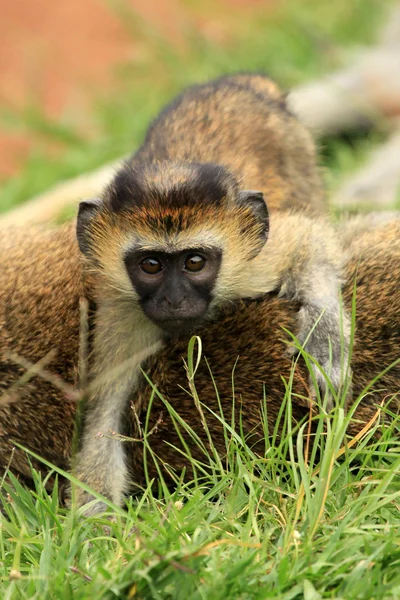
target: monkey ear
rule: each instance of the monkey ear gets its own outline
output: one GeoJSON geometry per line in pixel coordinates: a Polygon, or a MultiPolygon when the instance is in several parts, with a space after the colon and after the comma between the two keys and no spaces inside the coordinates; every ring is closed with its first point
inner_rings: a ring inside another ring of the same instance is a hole
{"type": "Polygon", "coordinates": [[[269,215],[263,192],[254,190],[241,190],[238,195],[238,201],[242,204],[250,207],[254,215],[261,225],[262,229],[261,237],[263,240],[262,246],[266,241],[269,234],[269,215]]]}
{"type": "Polygon", "coordinates": [[[90,199],[80,202],[78,211],[76,229],[76,235],[80,251],[85,255],[89,255],[90,250],[87,233],[87,229],[92,219],[100,210],[103,204],[102,200],[98,198],[90,199]]]}

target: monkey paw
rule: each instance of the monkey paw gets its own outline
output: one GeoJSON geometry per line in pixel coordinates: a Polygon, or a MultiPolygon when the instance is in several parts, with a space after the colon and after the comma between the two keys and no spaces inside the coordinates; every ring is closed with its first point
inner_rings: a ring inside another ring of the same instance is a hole
{"type": "Polygon", "coordinates": [[[93,496],[85,492],[81,496],[77,502],[77,506],[84,509],[81,511],[82,516],[87,517],[98,515],[110,510],[106,503],[99,500],[95,500],[93,496]]]}
{"type": "MultiPolygon", "coordinates": [[[[349,328],[346,316],[342,316],[343,324],[341,323],[339,310],[326,310],[321,314],[311,311],[310,307],[304,308],[299,311],[300,330],[298,337],[299,342],[304,346],[306,351],[318,364],[312,363],[312,373],[309,378],[311,395],[315,400],[317,396],[316,388],[318,388],[322,400],[326,399],[326,406],[329,411],[334,405],[331,389],[339,395],[347,387],[346,398],[346,406],[351,398],[351,370],[348,365],[349,357],[349,328]]],[[[299,349],[291,347],[292,356],[298,353],[299,349]]]]}
{"type": "MultiPolygon", "coordinates": [[[[84,507],[81,514],[86,517],[97,515],[109,510],[109,508],[106,503],[96,499],[93,495],[80,488],[76,487],[74,497],[75,501],[75,505],[78,509],[84,507]]],[[[63,492],[62,500],[67,508],[71,509],[72,505],[72,493],[69,485],[63,492]]]]}
{"type": "MultiPolygon", "coordinates": [[[[317,398],[317,394],[314,382],[315,381],[320,394],[322,403],[326,399],[326,409],[331,410],[334,405],[334,399],[330,388],[333,387],[334,391],[340,395],[344,391],[345,385],[345,379],[342,374],[342,370],[340,365],[335,369],[330,362],[329,364],[321,365],[322,369],[326,374],[326,378],[318,366],[313,363],[312,368],[314,379],[311,374],[309,380],[310,386],[311,396],[315,401],[317,398]]],[[[350,383],[346,392],[345,406],[347,407],[352,397],[352,388],[350,383]]],[[[351,379],[351,371],[349,368],[346,376],[351,379]]]]}

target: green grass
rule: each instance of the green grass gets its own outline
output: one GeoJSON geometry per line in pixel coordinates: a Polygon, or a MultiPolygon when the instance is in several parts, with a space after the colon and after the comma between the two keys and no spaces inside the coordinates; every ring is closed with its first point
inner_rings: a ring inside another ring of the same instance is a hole
{"type": "MultiPolygon", "coordinates": [[[[194,464],[198,479],[190,486],[178,482],[175,492],[150,480],[141,497],[131,500],[127,512],[119,511],[113,523],[103,517],[81,518],[78,511],[59,508],[57,486],[51,494],[46,492],[39,475],[35,473],[36,491],[28,491],[10,474],[0,483],[4,514],[0,524],[0,597],[6,600],[39,599],[135,598],[233,600],[271,598],[317,600],[321,598],[380,600],[400,598],[400,471],[398,419],[388,428],[377,419],[356,445],[350,446],[344,432],[348,418],[339,404],[327,418],[320,414],[314,448],[322,450],[303,459],[308,423],[291,430],[290,419],[292,398],[289,381],[286,397],[282,399],[281,420],[287,424],[281,440],[272,432],[266,439],[266,457],[256,456],[245,439],[226,422],[224,426],[227,454],[223,461],[214,453],[212,445],[204,453],[203,464],[194,464]],[[373,435],[379,429],[382,434],[378,441],[373,435]]],[[[141,34],[149,50],[143,62],[121,66],[118,96],[110,90],[101,98],[93,98],[93,117],[97,134],[93,140],[80,130],[73,114],[57,123],[46,120],[39,107],[32,106],[23,114],[2,113],[2,122],[10,129],[34,132],[39,142],[20,174],[2,183],[0,210],[6,210],[64,178],[78,174],[135,149],[143,137],[147,124],[164,102],[184,86],[229,71],[262,69],[288,87],[341,65],[349,48],[372,39],[384,12],[381,0],[338,0],[331,2],[290,2],[272,15],[263,12],[236,25],[228,42],[219,46],[194,31],[189,31],[186,52],[172,50],[152,29],[141,34]],[[48,146],[55,142],[63,148],[56,158],[49,155],[48,146]]],[[[356,140],[354,148],[337,139],[326,144],[322,159],[330,170],[331,185],[360,161],[374,140],[356,140]]],[[[136,33],[143,29],[135,16],[120,15],[136,33]]],[[[145,441],[148,460],[159,460],[151,454],[151,436],[145,441]]],[[[176,425],[191,435],[188,427],[174,414],[176,425]]],[[[113,4],[120,14],[124,5],[113,4]]],[[[198,403],[206,415],[208,408],[198,403]]]]}
{"type": "MultiPolygon", "coordinates": [[[[316,432],[312,443],[307,437],[308,421],[292,426],[290,416],[293,397],[290,379],[275,430],[268,434],[266,425],[265,456],[256,455],[240,431],[240,421],[236,428],[219,416],[224,428],[226,457],[218,457],[207,429],[207,404],[202,404],[195,384],[194,343],[189,344],[188,372],[194,407],[205,426],[209,444],[198,443],[202,451],[202,460],[185,459],[194,466],[194,480],[186,485],[178,480],[175,491],[169,491],[162,478],[162,460],[153,454],[150,435],[144,435],[147,460],[156,462],[160,470],[160,482],[149,481],[142,495],[130,500],[127,512],[117,509],[112,522],[104,516],[83,518],[78,510],[67,511],[59,506],[57,485],[52,493],[47,493],[38,474],[33,471],[36,489],[28,492],[11,473],[1,484],[5,517],[1,520],[0,554],[0,597],[6,599],[154,598],[159,599],[297,599],[342,598],[346,600],[397,599],[400,595],[400,470],[399,417],[388,426],[381,423],[383,411],[377,408],[376,421],[368,424],[355,442],[346,439],[345,431],[352,414],[345,415],[340,401],[327,416],[323,409],[316,418],[316,432]],[[279,421],[283,426],[281,438],[277,434],[279,421]]],[[[196,435],[164,399],[165,405],[181,434],[196,439],[196,435]]],[[[261,403],[262,420],[266,418],[267,404],[261,403]]]]}

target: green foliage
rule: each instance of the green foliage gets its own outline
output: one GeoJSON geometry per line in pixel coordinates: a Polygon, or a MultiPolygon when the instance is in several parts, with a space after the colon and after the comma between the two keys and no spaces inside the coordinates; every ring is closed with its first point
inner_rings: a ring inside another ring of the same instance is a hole
{"type": "MultiPolygon", "coordinates": [[[[79,509],[67,511],[59,506],[57,480],[53,491],[48,493],[38,473],[32,470],[36,490],[28,492],[10,472],[1,483],[1,496],[4,515],[1,520],[0,550],[1,560],[0,596],[5,599],[153,598],[158,599],[314,599],[325,598],[366,599],[397,599],[400,593],[400,477],[399,416],[389,424],[383,422],[384,407],[377,407],[376,417],[352,441],[346,437],[346,427],[354,412],[344,413],[343,398],[338,397],[334,408],[328,415],[323,407],[312,419],[316,422],[315,434],[308,436],[309,420],[292,427],[291,406],[296,401],[289,378],[275,429],[268,433],[266,422],[268,403],[260,401],[260,415],[266,434],[264,455],[255,454],[248,439],[241,433],[240,412],[236,411],[236,423],[226,421],[221,402],[219,414],[212,413],[223,425],[226,452],[224,457],[217,455],[207,423],[210,411],[196,388],[196,368],[201,355],[201,341],[194,337],[189,344],[187,367],[188,381],[193,403],[205,430],[207,442],[203,442],[164,398],[164,403],[182,439],[192,438],[202,451],[202,460],[195,460],[186,452],[184,460],[193,467],[194,479],[186,485],[176,472],[176,488],[170,491],[163,478],[167,466],[153,451],[147,422],[143,433],[147,461],[156,461],[160,481],[148,480],[142,495],[130,500],[127,513],[120,509],[97,517],[83,518],[79,509]],[[277,436],[279,423],[283,431],[277,436]]],[[[355,402],[354,409],[366,394],[367,390],[355,402]]],[[[71,474],[67,477],[78,484],[71,474]]]]}

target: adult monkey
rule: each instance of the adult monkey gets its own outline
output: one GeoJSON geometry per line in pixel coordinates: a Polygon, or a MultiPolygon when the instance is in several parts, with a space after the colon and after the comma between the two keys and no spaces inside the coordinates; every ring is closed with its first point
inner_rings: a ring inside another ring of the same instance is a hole
{"type": "MultiPolygon", "coordinates": [[[[290,329],[295,325],[298,308],[295,303],[274,297],[267,297],[235,309],[202,332],[204,351],[211,365],[228,421],[231,404],[231,373],[238,354],[240,358],[235,371],[235,390],[243,396],[242,419],[245,432],[251,431],[261,440],[262,432],[253,429],[260,423],[260,408],[265,387],[269,423],[273,426],[285,391],[280,377],[288,374],[292,364],[284,351],[282,326],[290,329]],[[222,346],[219,338],[222,327],[224,332],[222,346]]],[[[400,260],[400,220],[395,222],[361,229],[358,222],[354,230],[361,233],[349,245],[344,290],[345,303],[350,307],[355,279],[357,284],[357,325],[352,364],[354,373],[353,386],[355,396],[376,376],[399,357],[400,339],[400,303],[399,278],[394,277],[400,260]]],[[[11,458],[12,439],[26,446],[63,469],[70,468],[72,431],[76,403],[47,381],[40,379],[35,382],[40,389],[29,390],[25,398],[0,406],[2,433],[0,440],[0,462],[4,468],[11,458]]],[[[192,401],[180,387],[185,377],[181,357],[186,355],[186,343],[178,343],[152,358],[146,367],[149,377],[202,439],[205,435],[192,401]]],[[[400,366],[396,365],[380,379],[375,393],[364,398],[359,407],[349,431],[353,436],[376,412],[375,404],[399,392],[400,366]]],[[[164,410],[164,420],[150,440],[153,450],[178,471],[185,465],[181,455],[172,451],[166,443],[180,444],[164,410]]],[[[133,443],[129,448],[129,463],[135,475],[135,485],[144,484],[143,453],[141,443],[133,443]]],[[[202,362],[196,376],[197,385],[212,409],[215,393],[206,365],[202,362]]],[[[31,476],[25,453],[16,448],[12,463],[13,470],[29,482],[31,476]]],[[[150,390],[144,385],[133,397],[139,418],[143,418],[150,390]]],[[[221,427],[208,418],[215,446],[222,454],[226,451],[221,427]]],[[[294,376],[294,392],[305,393],[306,368],[300,362],[294,376]]],[[[298,420],[308,413],[309,407],[293,395],[293,419],[298,420]]],[[[75,365],[70,363],[64,371],[68,381],[73,383],[75,365]]],[[[152,423],[158,418],[161,406],[153,404],[152,423]]],[[[399,410],[399,401],[394,397],[392,410],[399,410]]],[[[134,432],[136,419],[132,414],[130,421],[134,432]]],[[[41,463],[35,463],[36,467],[47,470],[41,463]]],[[[346,240],[349,241],[349,227],[346,227],[346,240]]],[[[157,475],[149,464],[150,475],[157,475]]],[[[8,387],[3,378],[2,388],[8,387]]]]}
{"type": "MultiPolygon", "coordinates": [[[[394,276],[397,271],[400,258],[400,213],[376,214],[363,217],[357,216],[338,227],[338,235],[346,245],[347,253],[344,277],[343,297],[345,306],[350,313],[356,283],[356,330],[351,364],[353,372],[353,398],[357,398],[369,383],[395,361],[399,362],[382,376],[361,401],[348,428],[349,435],[354,437],[376,414],[378,404],[390,402],[390,408],[395,414],[400,412],[398,393],[400,387],[400,275],[394,276]]],[[[195,380],[200,399],[217,415],[220,411],[214,384],[221,400],[226,422],[231,423],[232,399],[232,371],[234,367],[234,385],[237,415],[240,407],[240,415],[242,431],[250,437],[250,445],[262,454],[265,447],[261,410],[265,390],[269,432],[273,431],[285,392],[285,386],[282,377],[289,379],[291,362],[284,350],[288,338],[283,332],[282,327],[295,333],[296,304],[271,295],[260,300],[228,308],[218,322],[211,324],[202,332],[203,358],[196,372],[195,380]],[[209,368],[212,372],[215,384],[210,375],[209,368]]],[[[182,359],[188,354],[185,343],[177,343],[174,349],[163,350],[144,365],[149,378],[180,416],[207,446],[207,437],[192,398],[184,389],[187,376],[182,359]]],[[[186,468],[186,478],[190,479],[192,472],[179,450],[186,451],[173,425],[171,418],[162,401],[154,395],[148,427],[153,428],[162,411],[163,418],[149,440],[152,450],[167,467],[164,473],[168,482],[170,470],[174,470],[178,478],[182,469],[186,468]]],[[[292,402],[293,421],[298,422],[309,414],[307,382],[308,372],[301,359],[294,372],[292,402]]],[[[204,412],[216,451],[222,456],[226,454],[226,443],[221,422],[204,408],[204,412]]],[[[131,444],[131,474],[140,485],[145,485],[145,476],[142,444],[131,444]]],[[[136,408],[143,423],[151,392],[150,385],[144,380],[135,397],[136,408]]],[[[205,456],[190,436],[186,434],[185,443],[193,458],[202,460],[205,456]]],[[[132,437],[138,436],[137,420],[133,410],[130,421],[132,437]]],[[[158,472],[152,460],[147,463],[147,476],[157,478],[158,472]]]]}
{"type": "MultiPolygon", "coordinates": [[[[240,75],[226,77],[188,89],[164,109],[150,128],[140,149],[124,166],[98,200],[81,202],[77,227],[79,247],[85,257],[85,284],[91,279],[88,292],[95,306],[90,371],[92,387],[81,449],[76,470],[81,479],[119,504],[128,479],[122,443],[96,437],[97,432],[111,429],[121,433],[121,419],[140,373],[139,364],[165,342],[165,331],[186,328],[212,317],[222,303],[279,289],[281,294],[301,300],[299,318],[305,338],[318,315],[324,311],[316,329],[307,346],[326,369],[330,367],[329,339],[332,345],[332,379],[340,386],[341,359],[338,290],[340,279],[340,256],[334,237],[308,219],[300,232],[305,210],[314,213],[323,210],[323,191],[316,162],[313,139],[288,110],[278,86],[262,75],[240,75]],[[271,213],[271,236],[264,195],[271,213]],[[268,238],[265,255],[260,253],[268,238]],[[286,224],[280,231],[279,218],[286,224]],[[289,207],[292,213],[281,215],[289,207]]],[[[66,229],[57,236],[35,233],[4,233],[3,246],[11,245],[1,256],[1,296],[2,342],[0,348],[17,351],[35,361],[42,357],[44,349],[53,342],[65,359],[51,366],[65,377],[65,366],[76,361],[77,311],[72,308],[80,289],[80,264],[76,256],[76,244],[66,229]]],[[[10,383],[10,366],[3,365],[4,381],[10,383]]]]}
{"type": "MultiPolygon", "coordinates": [[[[330,376],[335,390],[342,386],[342,363],[347,363],[349,339],[348,321],[342,311],[342,328],[340,320],[341,253],[327,223],[304,215],[304,211],[317,212],[321,201],[321,189],[310,137],[286,108],[283,97],[267,77],[256,75],[235,75],[189,88],[165,108],[150,127],[141,148],[125,164],[98,198],[81,202],[77,220],[77,238],[84,260],[84,269],[94,282],[91,289],[95,306],[90,374],[91,387],[76,472],[80,480],[120,505],[128,486],[128,475],[123,444],[96,434],[110,430],[121,433],[122,420],[130,396],[141,376],[140,364],[169,340],[169,335],[185,337],[201,324],[214,319],[220,307],[239,298],[255,298],[272,291],[299,302],[299,338],[307,343],[307,349],[330,376]]],[[[326,391],[326,381],[316,367],[315,378],[320,389],[326,391]]],[[[92,496],[82,491],[77,496],[79,504],[86,503],[92,496]]],[[[101,510],[100,505],[89,510],[101,510]]]]}

